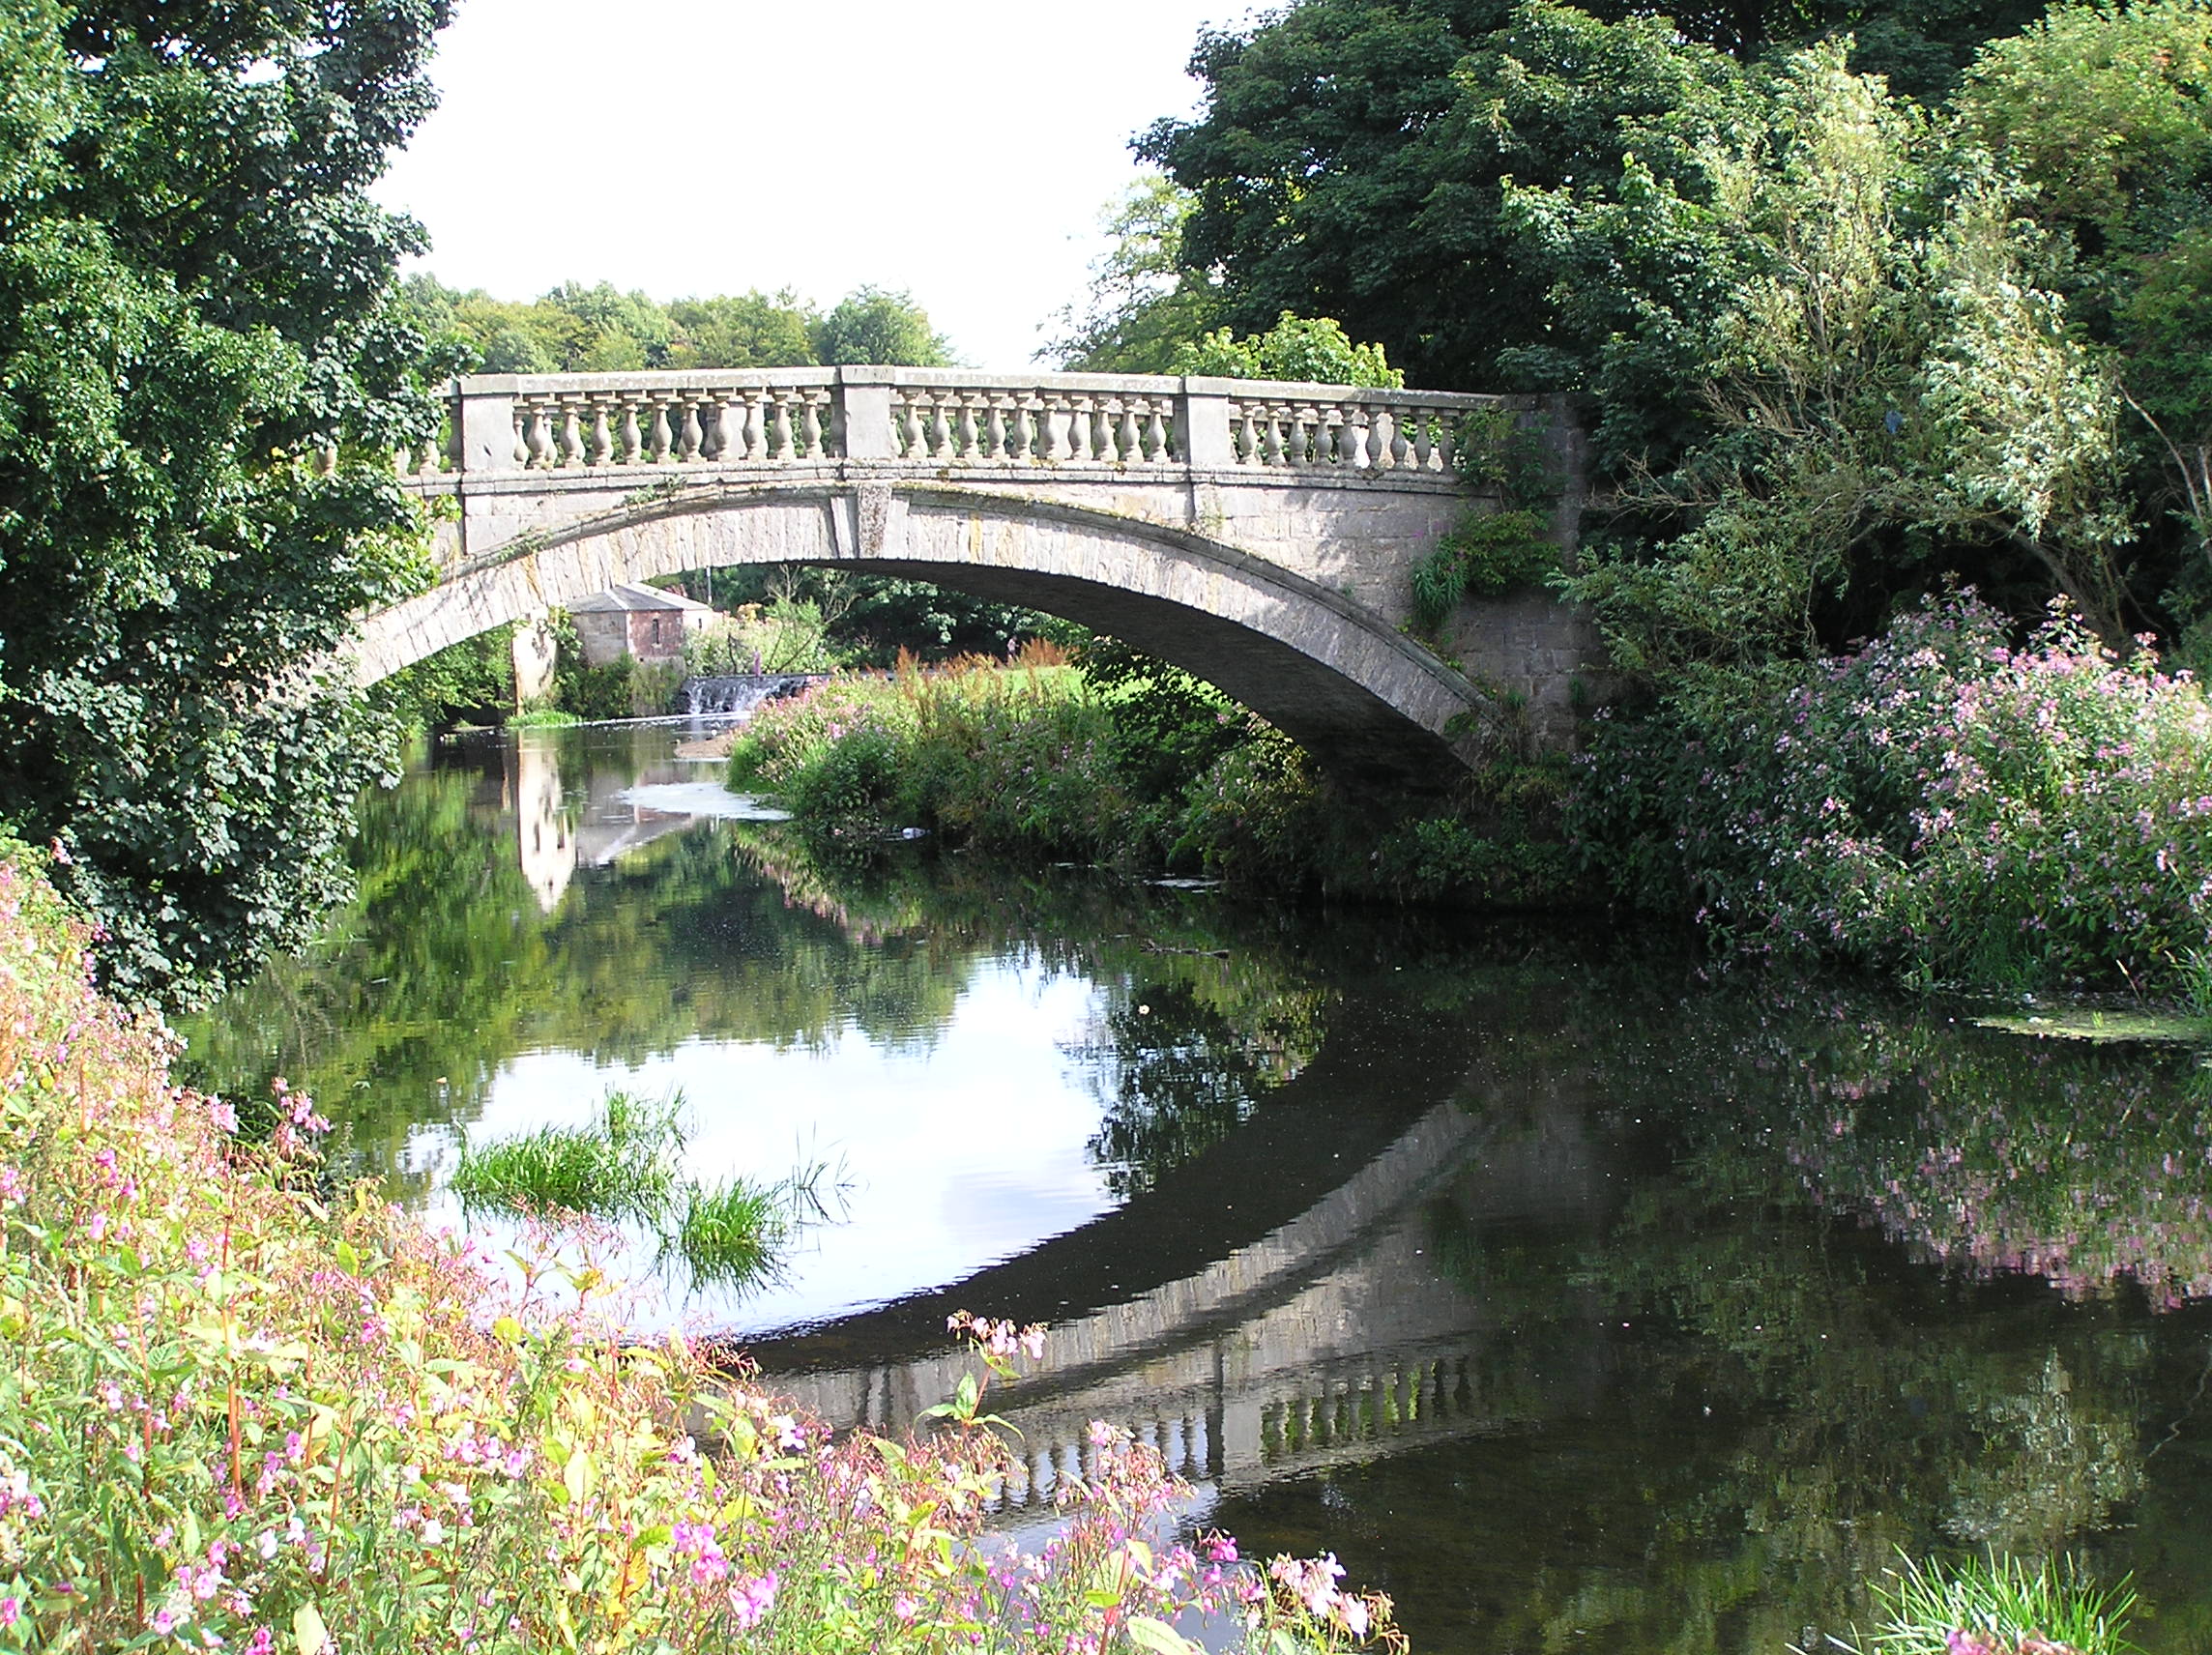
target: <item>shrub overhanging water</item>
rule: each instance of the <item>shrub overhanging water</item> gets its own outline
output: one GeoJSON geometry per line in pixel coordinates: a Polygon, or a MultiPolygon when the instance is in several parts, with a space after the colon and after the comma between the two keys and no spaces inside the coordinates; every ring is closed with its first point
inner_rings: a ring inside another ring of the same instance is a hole
{"type": "Polygon", "coordinates": [[[2062,610],[2016,650],[2002,617],[1967,595],[1925,604],[1858,654],[1813,668],[1793,686],[1678,697],[1664,713],[1642,721],[1604,721],[1574,793],[1569,818],[1584,851],[1623,895],[1651,907],[1691,906],[1700,924],[1733,948],[1770,956],[1828,955],[1918,982],[2179,984],[2201,973],[2212,915],[2212,709],[2194,681],[2163,672],[2147,644],[2121,663],[2062,610]]]}

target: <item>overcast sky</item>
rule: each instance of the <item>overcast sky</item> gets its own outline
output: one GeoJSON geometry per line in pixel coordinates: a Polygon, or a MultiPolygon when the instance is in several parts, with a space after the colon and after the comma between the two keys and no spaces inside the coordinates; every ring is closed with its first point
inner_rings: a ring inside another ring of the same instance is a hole
{"type": "Polygon", "coordinates": [[[738,0],[615,7],[579,0],[463,0],[434,67],[443,103],[393,165],[378,194],[425,222],[435,245],[423,265],[447,283],[524,300],[568,278],[642,289],[659,298],[788,287],[826,305],[862,282],[910,290],[966,361],[982,367],[1019,367],[1040,345],[1039,324],[1082,292],[1102,209],[1136,175],[1126,139],[1156,117],[1191,111],[1200,89],[1182,71],[1202,25],[1244,23],[1244,0],[1116,0],[1110,5],[954,6],[738,0]]]}

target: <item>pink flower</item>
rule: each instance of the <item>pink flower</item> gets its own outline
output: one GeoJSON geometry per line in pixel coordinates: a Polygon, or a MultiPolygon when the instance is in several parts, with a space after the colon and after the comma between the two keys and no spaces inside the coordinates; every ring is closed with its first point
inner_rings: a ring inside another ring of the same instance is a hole
{"type": "Polygon", "coordinates": [[[749,1628],[757,1624],[773,1605],[776,1595],[777,1578],[773,1570],[763,1576],[742,1580],[729,1587],[727,1593],[732,1616],[741,1628],[749,1628]]]}
{"type": "Polygon", "coordinates": [[[12,1596],[0,1597],[0,1629],[15,1627],[20,1617],[20,1604],[18,1599],[12,1596]]]}

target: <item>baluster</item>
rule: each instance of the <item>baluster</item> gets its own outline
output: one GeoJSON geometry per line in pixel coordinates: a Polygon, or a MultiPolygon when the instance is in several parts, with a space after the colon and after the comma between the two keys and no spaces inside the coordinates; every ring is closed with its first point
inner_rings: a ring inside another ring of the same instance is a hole
{"type": "Polygon", "coordinates": [[[917,392],[911,391],[894,391],[893,421],[899,456],[912,461],[920,461],[924,452],[919,412],[917,403],[917,392]]]}
{"type": "Polygon", "coordinates": [[[1168,421],[1170,406],[1167,398],[1150,397],[1146,399],[1146,419],[1143,430],[1142,456],[1147,463],[1164,463],[1171,458],[1168,421]]]}
{"type": "Polygon", "coordinates": [[[464,435],[462,421],[456,416],[451,416],[449,420],[445,437],[445,469],[456,471],[461,470],[464,435]]]}
{"type": "Polygon", "coordinates": [[[636,464],[643,454],[642,437],[638,418],[638,404],[634,398],[625,395],[622,400],[620,429],[621,464],[636,464]]]}
{"type": "Polygon", "coordinates": [[[514,410],[514,437],[513,459],[517,465],[528,465],[530,455],[527,439],[528,417],[526,405],[518,401],[514,410]]]}
{"type": "Polygon", "coordinates": [[[699,400],[696,394],[686,394],[682,401],[682,420],[679,453],[684,462],[696,462],[700,455],[704,437],[699,416],[699,400]]]}
{"type": "Polygon", "coordinates": [[[930,452],[933,459],[941,464],[949,464],[955,457],[952,421],[947,409],[958,401],[955,393],[944,391],[932,391],[930,394],[930,416],[928,425],[930,452]]]}
{"type": "Polygon", "coordinates": [[[760,461],[768,455],[768,443],[763,411],[766,392],[756,390],[747,390],[741,392],[743,406],[742,419],[743,447],[742,457],[749,461],[760,461]]]}
{"type": "Polygon", "coordinates": [[[983,434],[984,461],[994,464],[1001,463],[1004,456],[1008,440],[1006,413],[1006,398],[1000,392],[985,393],[985,428],[983,434]]]}
{"type": "Polygon", "coordinates": [[[1340,461],[1351,467],[1364,469],[1369,466],[1369,411],[1362,403],[1348,401],[1341,405],[1342,425],[1340,429],[1340,461]]]}
{"type": "Polygon", "coordinates": [[[1068,450],[1064,436],[1067,403],[1065,396],[1052,393],[1039,393],[1037,458],[1046,463],[1060,463],[1068,457],[1068,450]]]}
{"type": "Polygon", "coordinates": [[[735,390],[720,394],[713,404],[712,458],[717,463],[725,464],[743,459],[744,452],[742,404],[735,390]]]}
{"type": "Polygon", "coordinates": [[[1033,394],[1016,392],[1010,397],[1006,460],[1013,464],[1027,464],[1033,459],[1035,431],[1034,419],[1037,404],[1033,394]]]}
{"type": "Polygon", "coordinates": [[[656,463],[666,463],[672,451],[674,439],[669,419],[669,406],[665,399],[655,397],[652,405],[653,415],[650,429],[650,457],[656,463]]]}
{"type": "Polygon", "coordinates": [[[1313,434],[1312,463],[1318,466],[1334,466],[1342,463],[1344,433],[1340,412],[1331,406],[1317,406],[1312,409],[1313,434]]]}
{"type": "Polygon", "coordinates": [[[560,463],[563,468],[579,467],[585,462],[580,418],[581,410],[579,398],[573,395],[560,397],[561,420],[560,434],[560,463]]]}
{"type": "Polygon", "coordinates": [[[1387,406],[1373,408],[1370,416],[1372,427],[1369,444],[1370,464],[1379,470],[1393,470],[1397,463],[1392,450],[1402,431],[1397,409],[1387,406]]]}
{"type": "Polygon", "coordinates": [[[534,402],[529,408],[527,443],[529,466],[534,469],[543,469],[550,466],[553,449],[549,404],[534,402]]]}
{"type": "Polygon", "coordinates": [[[818,461],[827,457],[824,414],[830,401],[827,390],[806,389],[801,392],[801,434],[807,457],[818,461]]]}
{"type": "Polygon", "coordinates": [[[588,463],[594,466],[603,466],[609,463],[613,452],[613,441],[609,426],[607,399],[600,395],[594,395],[589,400],[592,411],[592,421],[588,463]]]}
{"type": "Polygon", "coordinates": [[[1408,464],[1413,454],[1413,445],[1406,428],[1411,422],[1416,429],[1425,422],[1418,418],[1417,414],[1410,421],[1394,412],[1390,448],[1391,458],[1394,466],[1402,467],[1408,464]]]}
{"type": "Polygon", "coordinates": [[[1092,399],[1082,392],[1062,393],[1060,400],[1066,410],[1064,424],[1065,458],[1070,462],[1083,462],[1091,459],[1091,411],[1092,399]]]}
{"type": "Polygon", "coordinates": [[[1284,423],[1289,414],[1289,409],[1270,404],[1264,410],[1265,423],[1262,463],[1272,468],[1285,465],[1284,423]]]}
{"type": "Polygon", "coordinates": [[[1254,407],[1248,401],[1238,400],[1232,407],[1233,444],[1237,463],[1244,465],[1263,464],[1260,453],[1260,438],[1256,423],[1254,407]]]}
{"type": "Polygon", "coordinates": [[[416,449],[411,441],[403,443],[394,450],[393,456],[394,475],[401,479],[407,479],[417,474],[416,449]]]}
{"type": "Polygon", "coordinates": [[[978,432],[976,409],[979,398],[975,392],[961,392],[957,397],[958,414],[955,437],[960,458],[971,463],[977,459],[978,432]]]}
{"type": "Polygon", "coordinates": [[[1435,421],[1436,431],[1435,440],[1432,446],[1435,451],[1434,469],[1447,474],[1453,471],[1456,457],[1454,448],[1454,430],[1448,420],[1440,417],[1435,421]]]}
{"type": "Polygon", "coordinates": [[[1107,435],[1103,450],[1104,456],[1123,466],[1140,463],[1142,458],[1142,428],[1137,398],[1125,395],[1119,395],[1107,400],[1104,424],[1107,435]]]}
{"type": "Polygon", "coordinates": [[[1112,464],[1121,462],[1119,406],[1119,399],[1106,393],[1091,397],[1091,454],[1095,461],[1112,464]]]}
{"type": "Polygon", "coordinates": [[[795,458],[790,405],[791,392],[779,389],[768,392],[771,403],[769,431],[771,458],[776,461],[789,461],[795,458]]]}

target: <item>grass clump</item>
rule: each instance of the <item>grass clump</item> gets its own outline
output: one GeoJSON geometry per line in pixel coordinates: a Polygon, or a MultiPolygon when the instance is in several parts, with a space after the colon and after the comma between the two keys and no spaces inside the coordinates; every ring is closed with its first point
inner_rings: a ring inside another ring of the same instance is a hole
{"type": "Polygon", "coordinates": [[[512,1205],[538,1212],[562,1211],[610,1218],[651,1218],[667,1207],[676,1192],[674,1160],[684,1147],[681,1093],[655,1103],[617,1090],[607,1094],[599,1121],[587,1128],[548,1127],[480,1147],[464,1143],[451,1188],[468,1206],[512,1205]]]}
{"type": "Polygon", "coordinates": [[[506,721],[509,729],[563,728],[583,724],[587,720],[577,713],[555,708],[534,708],[513,714],[506,721]]]}
{"type": "Polygon", "coordinates": [[[2073,1559],[2034,1564],[1996,1553],[1955,1563],[1908,1559],[1874,1591],[1886,1615],[1882,1629],[1864,1641],[1864,1655],[2138,1655],[2124,1635],[2137,1599],[2127,1580],[2108,1588],[2085,1577],[2073,1559]]]}
{"type": "Polygon", "coordinates": [[[771,1184],[735,1177],[711,1185],[678,1177],[678,1163],[686,1145],[682,1091],[652,1101],[618,1089],[608,1092],[598,1119],[589,1127],[547,1127],[480,1147],[465,1144],[451,1187],[467,1208],[513,1207],[538,1217],[566,1214],[636,1221],[660,1232],[662,1260],[680,1259],[695,1284],[738,1289],[776,1276],[786,1245],[806,1221],[831,1215],[821,1185],[830,1169],[818,1162],[771,1184]]]}
{"type": "Polygon", "coordinates": [[[785,1187],[754,1185],[741,1178],[714,1185],[690,1184],[685,1189],[669,1242],[699,1283],[728,1285],[754,1282],[773,1271],[792,1225],[792,1208],[785,1187]]]}

